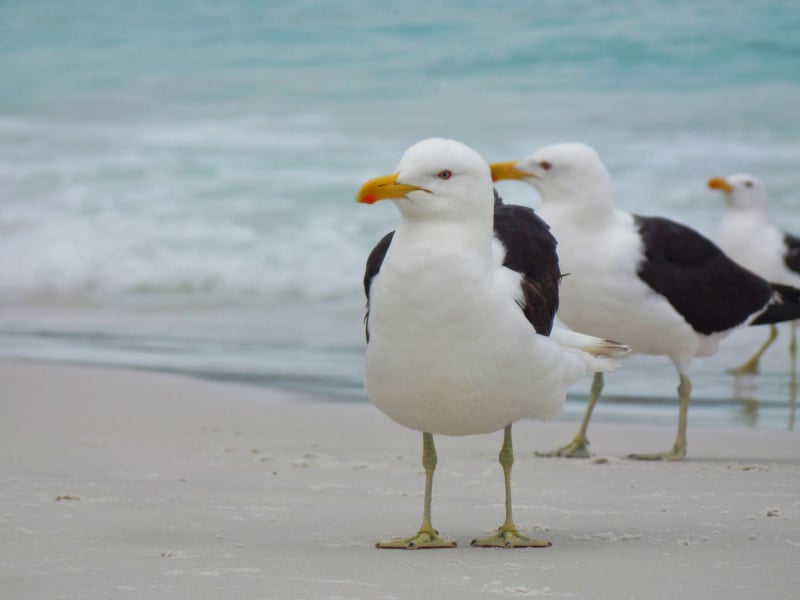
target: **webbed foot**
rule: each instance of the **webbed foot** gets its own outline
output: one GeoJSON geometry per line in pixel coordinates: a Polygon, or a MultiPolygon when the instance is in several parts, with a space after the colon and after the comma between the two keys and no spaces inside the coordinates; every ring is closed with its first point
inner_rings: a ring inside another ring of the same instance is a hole
{"type": "Polygon", "coordinates": [[[413,536],[405,538],[401,538],[377,543],[375,547],[385,549],[404,549],[408,550],[425,549],[452,548],[457,546],[456,542],[441,537],[435,529],[429,529],[423,528],[413,536]]]}
{"type": "Polygon", "coordinates": [[[576,437],[573,441],[566,445],[551,451],[545,452],[535,452],[536,456],[543,457],[555,457],[578,458],[590,458],[592,453],[589,449],[589,442],[587,438],[576,437]]]}
{"type": "Polygon", "coordinates": [[[737,367],[726,370],[729,374],[738,376],[743,375],[754,375],[760,373],[760,362],[757,358],[756,360],[751,359],[737,367]]]}
{"type": "Polygon", "coordinates": [[[667,461],[680,461],[686,456],[686,446],[676,445],[671,449],[660,453],[644,454],[636,453],[628,455],[628,459],[641,460],[658,461],[662,460],[667,461]]]}
{"type": "Polygon", "coordinates": [[[473,540],[470,546],[477,547],[521,548],[531,547],[538,548],[550,547],[552,544],[548,541],[531,538],[521,535],[515,527],[508,527],[504,526],[499,529],[496,534],[473,540]]]}

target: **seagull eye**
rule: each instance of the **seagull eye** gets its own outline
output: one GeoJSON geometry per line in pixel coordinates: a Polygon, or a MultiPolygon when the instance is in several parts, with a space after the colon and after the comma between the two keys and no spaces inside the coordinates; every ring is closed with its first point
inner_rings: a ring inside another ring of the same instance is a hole
{"type": "Polygon", "coordinates": [[[552,168],[552,164],[550,162],[546,161],[540,161],[539,164],[540,167],[545,170],[549,170],[552,168]]]}
{"type": "Polygon", "coordinates": [[[446,180],[450,179],[452,176],[452,172],[449,170],[443,170],[438,173],[437,172],[437,177],[441,179],[446,180]]]}
{"type": "Polygon", "coordinates": [[[753,182],[751,181],[747,181],[746,180],[745,185],[748,188],[752,188],[753,186],[753,182]]]}

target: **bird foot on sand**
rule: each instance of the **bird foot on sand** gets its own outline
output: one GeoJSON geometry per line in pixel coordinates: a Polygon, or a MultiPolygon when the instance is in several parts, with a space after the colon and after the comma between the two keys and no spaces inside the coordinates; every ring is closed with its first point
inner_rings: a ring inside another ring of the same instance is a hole
{"type": "Polygon", "coordinates": [[[421,529],[418,533],[413,536],[405,538],[400,538],[383,542],[378,542],[375,548],[390,549],[404,549],[408,550],[423,549],[454,548],[457,545],[455,541],[448,540],[439,536],[438,531],[431,529],[421,529]]]}
{"type": "Polygon", "coordinates": [[[661,461],[661,460],[668,461],[682,461],[686,454],[686,447],[676,446],[670,450],[658,453],[648,454],[644,454],[636,453],[628,455],[628,459],[638,460],[661,461]]]}
{"type": "Polygon", "coordinates": [[[536,456],[543,457],[555,457],[578,458],[591,458],[591,452],[589,449],[589,441],[586,439],[576,438],[573,441],[566,445],[551,451],[543,452],[535,452],[536,456]]]}
{"type": "Polygon", "coordinates": [[[474,547],[522,548],[530,547],[539,548],[551,547],[550,542],[533,538],[529,538],[520,534],[516,528],[511,528],[501,527],[496,534],[474,540],[470,543],[474,547]]]}

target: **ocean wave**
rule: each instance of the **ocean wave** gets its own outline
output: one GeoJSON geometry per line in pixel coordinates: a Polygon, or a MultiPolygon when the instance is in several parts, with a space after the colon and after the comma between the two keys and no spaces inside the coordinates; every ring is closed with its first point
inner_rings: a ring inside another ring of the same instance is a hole
{"type": "MultiPolygon", "coordinates": [[[[263,302],[320,301],[358,297],[363,262],[371,247],[398,219],[391,206],[355,207],[351,200],[363,179],[393,170],[403,150],[422,137],[440,134],[466,141],[492,161],[520,157],[547,143],[572,140],[594,144],[610,168],[619,205],[632,211],[677,217],[713,237],[719,215],[717,202],[703,186],[709,176],[749,170],[768,182],[775,215],[791,230],[800,231],[800,220],[793,206],[800,127],[795,115],[800,86],[791,2],[742,3],[733,14],[723,2],[646,7],[636,0],[623,7],[588,3],[543,2],[532,15],[525,2],[512,2],[488,15],[481,2],[407,3],[388,12],[359,0],[305,15],[302,6],[260,7],[236,0],[223,9],[201,0],[180,15],[164,12],[158,3],[144,2],[122,23],[100,3],[84,0],[82,10],[52,18],[30,3],[10,3],[2,26],[9,51],[0,57],[6,80],[0,102],[0,302],[53,301],[106,305],[141,297],[153,304],[200,298],[221,303],[243,297],[263,302]],[[447,19],[455,8],[463,21],[447,19]]],[[[535,206],[538,198],[526,187],[503,186],[506,200],[535,206]]]]}
{"type": "MultiPolygon", "coordinates": [[[[306,131],[278,149],[276,140],[287,134],[260,121],[261,132],[248,121],[183,122],[160,126],[86,128],[66,124],[53,127],[7,119],[0,122],[0,130],[40,140],[23,151],[18,148],[0,157],[4,200],[0,216],[0,255],[14,259],[0,261],[0,289],[4,298],[19,301],[41,297],[117,301],[120,295],[237,297],[324,299],[357,294],[364,260],[373,244],[398,221],[390,205],[372,208],[355,206],[351,198],[366,177],[392,170],[404,147],[401,132],[375,150],[359,146],[358,141],[311,117],[306,131]]],[[[721,210],[704,186],[708,176],[746,170],[757,173],[770,184],[775,215],[781,215],[788,229],[800,230],[793,204],[795,158],[800,152],[800,142],[758,132],[743,137],[733,132],[721,140],[717,131],[671,129],[676,115],[661,116],[661,123],[629,123],[617,112],[604,128],[595,127],[581,140],[594,143],[610,168],[620,206],[636,212],[669,216],[688,222],[713,238],[721,210]]],[[[555,133],[541,130],[488,137],[484,132],[487,159],[523,156],[540,144],[558,140],[555,133]]],[[[527,188],[501,187],[507,200],[535,206],[538,198],[527,188]]]]}

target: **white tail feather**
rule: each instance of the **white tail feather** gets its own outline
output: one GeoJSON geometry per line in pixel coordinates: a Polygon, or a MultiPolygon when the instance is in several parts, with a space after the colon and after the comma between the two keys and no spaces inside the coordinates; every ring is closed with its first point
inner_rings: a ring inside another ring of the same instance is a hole
{"type": "Polygon", "coordinates": [[[600,338],[560,328],[554,328],[549,336],[565,348],[580,351],[589,370],[597,372],[611,371],[619,367],[619,359],[631,352],[630,347],[615,341],[600,338]]]}

